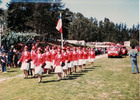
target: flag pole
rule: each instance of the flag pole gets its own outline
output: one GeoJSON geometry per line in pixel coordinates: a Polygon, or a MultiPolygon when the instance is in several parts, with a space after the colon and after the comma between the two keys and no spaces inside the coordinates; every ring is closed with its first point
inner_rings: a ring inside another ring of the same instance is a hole
{"type": "Polygon", "coordinates": [[[61,33],[61,48],[63,48],[63,33],[61,33]]]}
{"type": "MultiPolygon", "coordinates": [[[[61,33],[61,48],[63,48],[63,33],[61,33]]],[[[60,12],[61,22],[62,24],[62,14],[60,12]]]]}
{"type": "Polygon", "coordinates": [[[58,20],[56,28],[61,34],[61,48],[63,48],[63,38],[62,25],[62,14],[60,12],[60,18],[58,20]]]}

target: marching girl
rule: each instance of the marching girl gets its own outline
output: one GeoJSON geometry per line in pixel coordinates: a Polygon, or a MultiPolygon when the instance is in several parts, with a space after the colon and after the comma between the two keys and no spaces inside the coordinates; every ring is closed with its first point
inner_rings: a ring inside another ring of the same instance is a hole
{"type": "Polygon", "coordinates": [[[55,57],[55,63],[54,63],[56,67],[55,68],[55,73],[59,74],[58,75],[58,81],[62,79],[61,74],[62,72],[63,74],[63,69],[61,65],[63,60],[62,54],[61,53],[61,49],[59,48],[58,47],[57,54],[55,57]]]}
{"type": "Polygon", "coordinates": [[[51,54],[49,50],[49,46],[48,48],[47,46],[45,50],[47,51],[44,53],[44,59],[46,64],[44,68],[47,69],[47,73],[45,74],[49,74],[51,67],[51,54]]]}
{"type": "Polygon", "coordinates": [[[43,53],[42,55],[41,51],[42,50],[40,46],[37,50],[37,52],[34,63],[35,65],[35,74],[37,74],[39,78],[38,83],[40,83],[42,79],[42,75],[41,77],[43,70],[42,66],[44,65],[44,62],[45,64],[43,53]]]}
{"type": "Polygon", "coordinates": [[[88,59],[88,53],[84,47],[83,50],[83,67],[86,68],[86,64],[88,59]]]}
{"type": "Polygon", "coordinates": [[[63,66],[63,78],[65,78],[67,76],[68,64],[67,65],[68,60],[68,56],[66,52],[66,48],[64,46],[62,49],[62,53],[61,53],[63,57],[63,61],[62,62],[66,64],[63,66]]]}
{"type": "Polygon", "coordinates": [[[79,72],[83,71],[82,70],[83,60],[83,53],[81,49],[81,47],[77,48],[79,49],[78,52],[78,57],[79,61],[78,59],[79,70],[80,68],[79,72]]]}
{"type": "Polygon", "coordinates": [[[70,50],[70,47],[67,47],[68,60],[68,69],[67,73],[69,74],[69,71],[71,75],[72,74],[73,66],[72,53],[70,50]]]}
{"type": "Polygon", "coordinates": [[[24,70],[24,77],[25,75],[24,79],[27,79],[28,77],[29,64],[28,60],[29,62],[31,58],[30,53],[29,51],[28,53],[28,47],[26,45],[24,48],[24,52],[23,50],[20,60],[19,58],[18,65],[21,61],[22,64],[20,69],[23,70],[24,70]]]}
{"type": "Polygon", "coordinates": [[[35,76],[35,67],[34,62],[36,55],[36,49],[35,51],[36,47],[34,46],[33,45],[31,52],[31,68],[33,75],[34,78],[35,76]]]}
{"type": "Polygon", "coordinates": [[[55,60],[54,62],[55,58],[55,57],[57,53],[57,51],[56,51],[54,46],[53,45],[51,52],[51,59],[52,71],[54,71],[55,66],[54,64],[55,60]]]}
{"type": "Polygon", "coordinates": [[[88,62],[90,62],[90,56],[91,48],[88,48],[88,62]]]}
{"type": "Polygon", "coordinates": [[[88,62],[91,62],[92,67],[95,59],[95,53],[93,47],[89,53],[89,55],[90,61],[88,62]]]}
{"type": "Polygon", "coordinates": [[[73,50],[73,56],[72,56],[74,68],[75,68],[74,72],[76,72],[76,70],[78,63],[78,54],[76,50],[76,47],[74,47],[73,50]]]}

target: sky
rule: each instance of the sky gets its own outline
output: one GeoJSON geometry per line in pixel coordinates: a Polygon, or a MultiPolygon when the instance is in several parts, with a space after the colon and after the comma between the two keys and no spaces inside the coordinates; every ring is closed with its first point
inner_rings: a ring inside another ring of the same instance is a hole
{"type": "MultiPolygon", "coordinates": [[[[127,27],[130,28],[134,25],[137,25],[139,21],[139,0],[62,0],[63,3],[65,3],[65,8],[69,8],[71,11],[76,13],[79,12],[83,14],[84,16],[89,18],[91,17],[96,18],[98,21],[103,20],[103,22],[105,17],[108,18],[115,23],[126,23],[127,27]]],[[[6,8],[5,4],[11,0],[2,0],[3,2],[0,6],[1,8],[2,6],[5,10],[6,8]]]]}
{"type": "Polygon", "coordinates": [[[84,16],[89,18],[91,17],[95,18],[94,17],[99,21],[102,20],[103,22],[105,17],[108,18],[115,23],[123,23],[125,24],[126,22],[127,27],[130,28],[134,25],[133,24],[137,25],[139,22],[139,0],[63,0],[64,3],[66,3],[65,6],[66,7],[70,9],[72,11],[76,13],[79,12],[83,14],[84,16]]]}

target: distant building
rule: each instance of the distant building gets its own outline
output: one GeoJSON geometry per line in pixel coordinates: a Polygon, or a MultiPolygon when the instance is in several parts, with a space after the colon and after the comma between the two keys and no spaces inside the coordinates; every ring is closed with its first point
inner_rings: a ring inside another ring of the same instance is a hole
{"type": "Polygon", "coordinates": [[[130,47],[130,41],[124,41],[124,46],[126,46],[130,47]]]}

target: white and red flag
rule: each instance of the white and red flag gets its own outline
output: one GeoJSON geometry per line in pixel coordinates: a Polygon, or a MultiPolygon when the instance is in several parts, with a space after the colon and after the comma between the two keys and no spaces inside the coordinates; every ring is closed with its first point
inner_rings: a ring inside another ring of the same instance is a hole
{"type": "Polygon", "coordinates": [[[61,33],[62,33],[62,19],[61,12],[57,23],[56,29],[61,33]]]}

